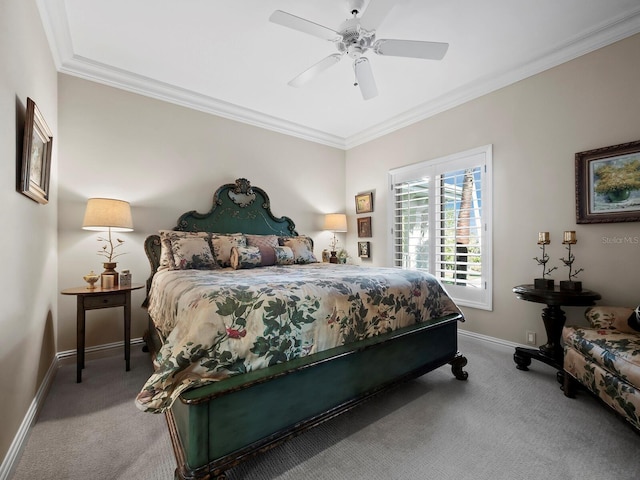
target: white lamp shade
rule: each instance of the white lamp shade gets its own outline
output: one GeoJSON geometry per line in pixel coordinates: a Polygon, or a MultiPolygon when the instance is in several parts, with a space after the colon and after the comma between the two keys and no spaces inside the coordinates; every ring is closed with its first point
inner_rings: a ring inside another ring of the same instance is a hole
{"type": "Polygon", "coordinates": [[[327,214],[325,217],[324,230],[327,230],[335,232],[347,232],[347,218],[345,214],[327,214]]]}
{"type": "Polygon", "coordinates": [[[88,200],[82,227],[84,230],[103,231],[110,230],[116,232],[126,232],[133,231],[133,225],[130,205],[128,202],[120,200],[103,198],[92,198],[88,200]]]}

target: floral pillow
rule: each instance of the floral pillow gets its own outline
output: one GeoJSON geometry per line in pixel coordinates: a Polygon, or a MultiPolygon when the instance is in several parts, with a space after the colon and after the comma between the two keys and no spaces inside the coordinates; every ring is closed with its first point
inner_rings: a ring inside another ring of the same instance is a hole
{"type": "Polygon", "coordinates": [[[261,256],[259,247],[254,246],[240,247],[234,247],[231,248],[230,259],[230,264],[233,269],[243,269],[259,267],[261,266],[261,256]]]}
{"type": "Polygon", "coordinates": [[[175,268],[180,270],[189,269],[210,269],[217,268],[208,241],[208,236],[191,235],[172,239],[171,246],[175,268]]]}
{"type": "Polygon", "coordinates": [[[160,231],[160,243],[161,247],[160,260],[159,265],[157,271],[165,270],[170,269],[175,269],[175,266],[173,258],[173,254],[171,250],[171,244],[170,240],[166,234],[166,231],[160,231]]]}
{"type": "Polygon", "coordinates": [[[230,255],[230,264],[233,269],[242,269],[276,265],[290,265],[294,264],[294,254],[290,247],[264,247],[249,246],[245,247],[232,247],[230,255]]]}
{"type": "Polygon", "coordinates": [[[207,269],[216,268],[209,243],[210,234],[206,232],[188,232],[169,230],[159,230],[161,247],[160,260],[158,270],[195,269],[207,269]]]}
{"type": "Polygon", "coordinates": [[[211,239],[215,260],[220,267],[227,267],[231,266],[230,256],[232,247],[246,247],[247,245],[245,236],[242,234],[221,234],[213,233],[211,239]]]}
{"type": "Polygon", "coordinates": [[[292,250],[294,257],[294,263],[301,264],[316,263],[317,260],[313,252],[313,242],[311,238],[306,236],[298,236],[296,237],[280,237],[280,242],[281,246],[288,247],[292,250]]]}
{"type": "Polygon", "coordinates": [[[274,248],[275,258],[275,265],[291,265],[295,263],[295,260],[293,250],[289,247],[283,246],[279,246],[274,248]]]}

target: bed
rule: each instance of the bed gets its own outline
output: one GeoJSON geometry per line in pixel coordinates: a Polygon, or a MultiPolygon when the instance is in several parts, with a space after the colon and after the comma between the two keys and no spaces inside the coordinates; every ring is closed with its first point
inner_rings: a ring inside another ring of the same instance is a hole
{"type": "Polygon", "coordinates": [[[242,178],[216,189],[211,210],[204,215],[192,210],[180,216],[174,228],[146,238],[145,249],[151,268],[144,305],[149,311],[149,329],[145,337],[156,369],[135,400],[140,410],[165,414],[177,463],[175,479],[226,479],[226,470],[360,404],[373,395],[449,363],[456,379],[467,380],[466,359],[457,349],[457,324],[465,318],[434,277],[420,272],[315,262],[312,239],[298,234],[291,218],[273,216],[267,192],[242,178]]]}

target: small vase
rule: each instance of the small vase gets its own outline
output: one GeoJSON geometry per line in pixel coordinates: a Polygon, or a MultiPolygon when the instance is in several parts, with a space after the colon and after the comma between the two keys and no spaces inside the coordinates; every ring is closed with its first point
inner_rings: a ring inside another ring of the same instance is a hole
{"type": "Polygon", "coordinates": [[[86,288],[91,290],[95,289],[95,284],[101,277],[93,272],[93,270],[91,270],[89,274],[83,276],[83,279],[89,284],[86,288]]]}
{"type": "Polygon", "coordinates": [[[119,276],[115,269],[117,262],[106,262],[102,264],[106,270],[101,274],[101,289],[109,289],[113,288],[118,287],[119,281],[119,276]]]}
{"type": "Polygon", "coordinates": [[[615,203],[621,202],[627,200],[630,196],[631,191],[628,189],[617,189],[619,190],[614,190],[607,193],[607,196],[610,202],[615,203]]]}

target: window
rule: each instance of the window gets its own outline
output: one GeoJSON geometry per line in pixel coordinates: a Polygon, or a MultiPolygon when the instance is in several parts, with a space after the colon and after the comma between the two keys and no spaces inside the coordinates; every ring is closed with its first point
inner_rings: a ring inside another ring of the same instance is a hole
{"type": "Polygon", "coordinates": [[[389,171],[392,259],[392,264],[401,268],[425,270],[436,276],[459,305],[492,310],[491,237],[491,182],[492,146],[490,145],[389,171]]]}

